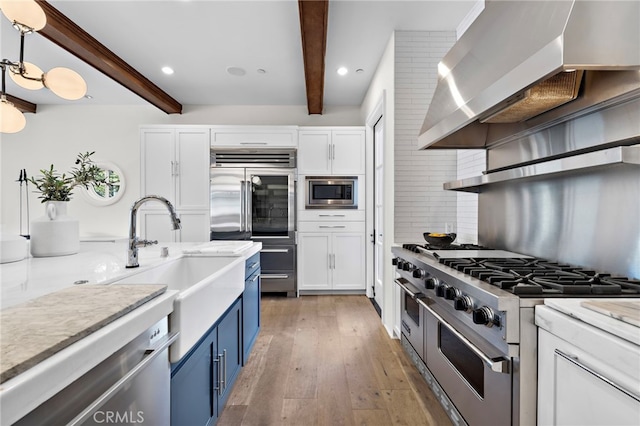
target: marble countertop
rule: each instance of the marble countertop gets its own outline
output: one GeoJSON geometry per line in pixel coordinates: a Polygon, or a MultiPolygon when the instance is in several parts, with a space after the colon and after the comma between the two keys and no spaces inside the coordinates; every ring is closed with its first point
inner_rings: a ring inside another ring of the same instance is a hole
{"type": "MultiPolygon", "coordinates": [[[[592,299],[586,299],[577,298],[573,299],[545,299],[544,305],[539,305],[540,307],[544,306],[550,308],[604,331],[624,340],[640,346],[640,328],[609,315],[599,312],[593,310],[583,306],[583,302],[592,301],[609,302],[614,303],[618,302],[633,303],[637,303],[639,299],[624,298],[616,299],[612,298],[592,299]]],[[[550,327],[545,319],[544,310],[536,308],[536,319],[537,325],[546,328],[550,327]]]]}

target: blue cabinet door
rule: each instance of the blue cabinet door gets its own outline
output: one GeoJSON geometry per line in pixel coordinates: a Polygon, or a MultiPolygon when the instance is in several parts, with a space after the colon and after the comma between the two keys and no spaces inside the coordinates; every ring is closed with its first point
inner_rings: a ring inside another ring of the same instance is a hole
{"type": "Polygon", "coordinates": [[[242,364],[245,365],[248,359],[250,352],[257,337],[260,327],[261,316],[260,307],[261,284],[260,279],[260,267],[245,281],[245,289],[243,295],[243,355],[242,364]]]}
{"type": "Polygon", "coordinates": [[[218,354],[221,364],[219,370],[221,373],[221,383],[222,389],[218,396],[218,406],[219,412],[223,408],[230,393],[241,367],[242,357],[242,342],[241,338],[242,322],[242,308],[241,299],[238,299],[217,326],[218,348],[218,354]]]}
{"type": "Polygon", "coordinates": [[[212,331],[197,347],[188,357],[189,357],[175,372],[171,380],[171,426],[204,426],[211,424],[211,420],[217,417],[217,408],[215,404],[214,384],[216,383],[214,375],[216,370],[213,366],[213,360],[215,356],[216,344],[215,330],[212,331]]]}

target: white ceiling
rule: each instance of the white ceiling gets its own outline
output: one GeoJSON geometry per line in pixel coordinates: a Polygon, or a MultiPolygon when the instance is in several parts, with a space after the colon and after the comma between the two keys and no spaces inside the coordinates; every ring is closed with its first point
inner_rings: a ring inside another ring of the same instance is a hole
{"type": "MultiPolygon", "coordinates": [[[[228,1],[214,0],[126,0],[47,0],[56,8],[183,105],[306,105],[306,97],[297,0],[228,1]],[[239,77],[226,73],[227,67],[240,67],[246,70],[246,75],[239,77]],[[176,71],[172,76],[164,75],[160,69],[167,64],[176,71]],[[258,68],[266,70],[264,74],[257,73],[258,68]]],[[[367,1],[331,0],[329,6],[324,102],[325,106],[346,105],[360,105],[391,34],[395,30],[454,30],[478,0],[367,1]],[[334,71],[340,66],[346,66],[350,71],[346,77],[338,76],[334,71]],[[359,67],[364,72],[354,73],[359,67]]],[[[39,35],[26,35],[25,46],[25,61],[34,63],[45,71],[58,66],[67,66],[79,72],[87,81],[88,93],[94,98],[75,101],[87,105],[118,105],[147,104],[142,99],[39,35]]],[[[30,91],[17,87],[7,76],[7,93],[37,104],[69,104],[47,90],[30,91]]],[[[17,61],[19,53],[19,34],[3,16],[0,26],[2,57],[17,61]]]]}

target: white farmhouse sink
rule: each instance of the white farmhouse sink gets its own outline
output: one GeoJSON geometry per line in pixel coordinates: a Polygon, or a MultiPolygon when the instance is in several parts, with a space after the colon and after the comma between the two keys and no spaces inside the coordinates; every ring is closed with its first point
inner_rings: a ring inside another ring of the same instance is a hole
{"type": "Polygon", "coordinates": [[[170,348],[170,362],[176,362],[186,354],[203,335],[221,316],[242,293],[244,289],[244,274],[245,270],[244,257],[193,257],[185,256],[139,272],[111,283],[114,284],[166,284],[169,288],[180,292],[174,303],[174,309],[169,318],[169,331],[179,331],[180,335],[170,348]]]}

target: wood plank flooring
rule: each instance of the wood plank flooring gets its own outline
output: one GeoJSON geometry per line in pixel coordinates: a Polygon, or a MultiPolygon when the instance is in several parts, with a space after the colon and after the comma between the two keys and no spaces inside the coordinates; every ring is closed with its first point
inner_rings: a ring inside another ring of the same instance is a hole
{"type": "Polygon", "coordinates": [[[263,295],[261,330],[247,364],[241,372],[218,423],[219,426],[252,425],[332,426],[339,425],[451,425],[450,421],[430,390],[403,350],[398,340],[390,339],[369,299],[364,296],[304,296],[297,298],[263,295]]]}

